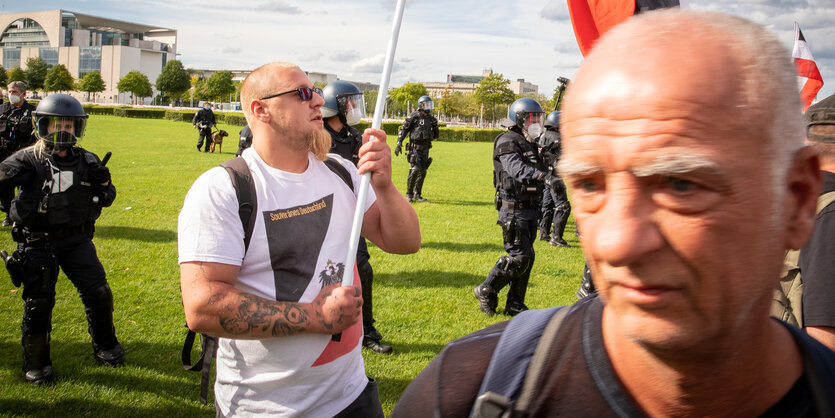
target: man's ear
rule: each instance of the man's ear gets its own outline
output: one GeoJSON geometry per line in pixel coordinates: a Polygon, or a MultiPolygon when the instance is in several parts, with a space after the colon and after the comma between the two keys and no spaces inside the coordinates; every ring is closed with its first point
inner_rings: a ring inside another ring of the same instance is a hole
{"type": "Polygon", "coordinates": [[[804,246],[811,234],[815,222],[817,203],[821,188],[822,180],[819,157],[814,149],[804,145],[794,155],[787,177],[788,192],[786,198],[786,249],[799,249],[804,246]]]}
{"type": "Polygon", "coordinates": [[[259,100],[253,100],[250,104],[250,110],[254,118],[260,121],[265,122],[269,122],[270,116],[269,109],[265,105],[265,103],[259,100]]]}

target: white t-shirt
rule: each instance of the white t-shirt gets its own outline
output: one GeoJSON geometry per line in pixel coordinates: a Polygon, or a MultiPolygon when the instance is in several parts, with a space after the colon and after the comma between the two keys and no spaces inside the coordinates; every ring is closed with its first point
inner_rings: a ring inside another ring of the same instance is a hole
{"type": "MultiPolygon", "coordinates": [[[[299,174],[281,171],[267,165],[251,147],[242,153],[256,184],[257,202],[256,220],[249,248],[244,259],[244,229],[238,214],[238,201],[228,173],[221,167],[212,168],[197,179],[188,193],[179,217],[178,232],[179,262],[202,261],[242,266],[235,288],[266,299],[310,303],[326,283],[339,282],[342,276],[354,212],[357,202],[356,196],[340,177],[310,154],[307,171],[299,174]]],[[[259,340],[220,339],[217,357],[216,399],[223,415],[240,416],[254,415],[330,417],[341,411],[358,397],[367,384],[361,352],[362,324],[360,319],[355,325],[344,331],[340,342],[333,342],[330,335],[308,334],[259,340]]],[[[329,154],[351,173],[355,191],[359,190],[359,177],[352,163],[334,154],[329,154]]],[[[377,200],[373,189],[369,188],[365,211],[377,200]]],[[[360,286],[355,268],[354,284],[360,286]]]]}

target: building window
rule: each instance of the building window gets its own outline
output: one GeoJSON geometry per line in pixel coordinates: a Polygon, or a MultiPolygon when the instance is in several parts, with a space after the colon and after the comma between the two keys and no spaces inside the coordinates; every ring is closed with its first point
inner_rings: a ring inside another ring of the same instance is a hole
{"type": "Polygon", "coordinates": [[[20,58],[21,52],[20,48],[10,48],[6,47],[8,48],[3,48],[3,60],[2,62],[4,69],[9,70],[15,67],[20,67],[20,58]]]}
{"type": "Polygon", "coordinates": [[[15,21],[5,28],[0,36],[0,47],[25,47],[50,46],[47,34],[39,24],[33,20],[28,18],[23,18],[15,21]]]}
{"type": "Polygon", "coordinates": [[[58,48],[39,48],[39,54],[40,58],[44,60],[49,66],[54,66],[58,64],[58,48]]]}
{"type": "Polygon", "coordinates": [[[101,71],[101,55],[102,57],[101,47],[79,47],[79,78],[83,78],[88,73],[92,71],[101,71]]]}

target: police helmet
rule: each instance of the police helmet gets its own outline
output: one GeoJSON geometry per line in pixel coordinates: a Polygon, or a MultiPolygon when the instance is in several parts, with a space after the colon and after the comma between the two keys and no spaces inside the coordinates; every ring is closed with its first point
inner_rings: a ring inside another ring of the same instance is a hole
{"type": "Polygon", "coordinates": [[[52,94],[41,100],[33,114],[36,122],[36,135],[48,144],[60,148],[67,148],[75,144],[85,131],[88,116],[79,102],[70,95],[57,93],[52,94]]]}
{"type": "Polygon", "coordinates": [[[550,128],[559,129],[560,125],[560,121],[559,120],[561,112],[559,111],[551,111],[546,117],[544,124],[545,128],[550,128]]]}
{"type": "Polygon", "coordinates": [[[425,96],[421,96],[418,100],[418,108],[419,110],[423,110],[428,112],[432,110],[433,110],[434,106],[432,98],[428,96],[424,95],[425,96]]]}
{"type": "Polygon", "coordinates": [[[321,109],[323,118],[327,118],[340,115],[343,123],[351,125],[358,123],[365,114],[365,103],[362,92],[352,83],[345,81],[338,80],[330,83],[322,90],[325,103],[321,109]]]}
{"type": "Polygon", "coordinates": [[[509,108],[507,117],[511,122],[511,126],[514,125],[524,130],[527,124],[541,121],[541,117],[544,113],[540,104],[535,100],[527,97],[523,97],[513,102],[509,108]]]}

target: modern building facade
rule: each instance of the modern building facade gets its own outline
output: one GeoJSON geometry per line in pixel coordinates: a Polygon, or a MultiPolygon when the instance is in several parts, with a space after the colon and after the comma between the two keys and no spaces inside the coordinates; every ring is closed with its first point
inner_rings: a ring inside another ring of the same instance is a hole
{"type": "MultiPolygon", "coordinates": [[[[478,86],[479,82],[493,73],[492,69],[489,68],[484,70],[482,76],[448,74],[445,82],[426,82],[422,83],[427,89],[429,95],[433,97],[441,97],[445,91],[450,93],[459,92],[466,94],[473,94],[478,86]]],[[[523,79],[518,79],[515,81],[511,81],[508,87],[517,95],[534,95],[538,94],[538,86],[528,82],[523,79]]]]}
{"type": "Polygon", "coordinates": [[[25,68],[27,58],[40,57],[49,65],[63,64],[77,80],[92,71],[100,71],[107,89],[98,96],[100,101],[108,103],[128,103],[128,93],[119,94],[116,86],[119,80],[132,70],[136,70],[146,75],[153,84],[167,61],[177,58],[177,30],[121,21],[63,10],[50,10],[33,12],[0,14],[0,48],[2,52],[2,65],[7,70],[16,67],[25,68]]]}

